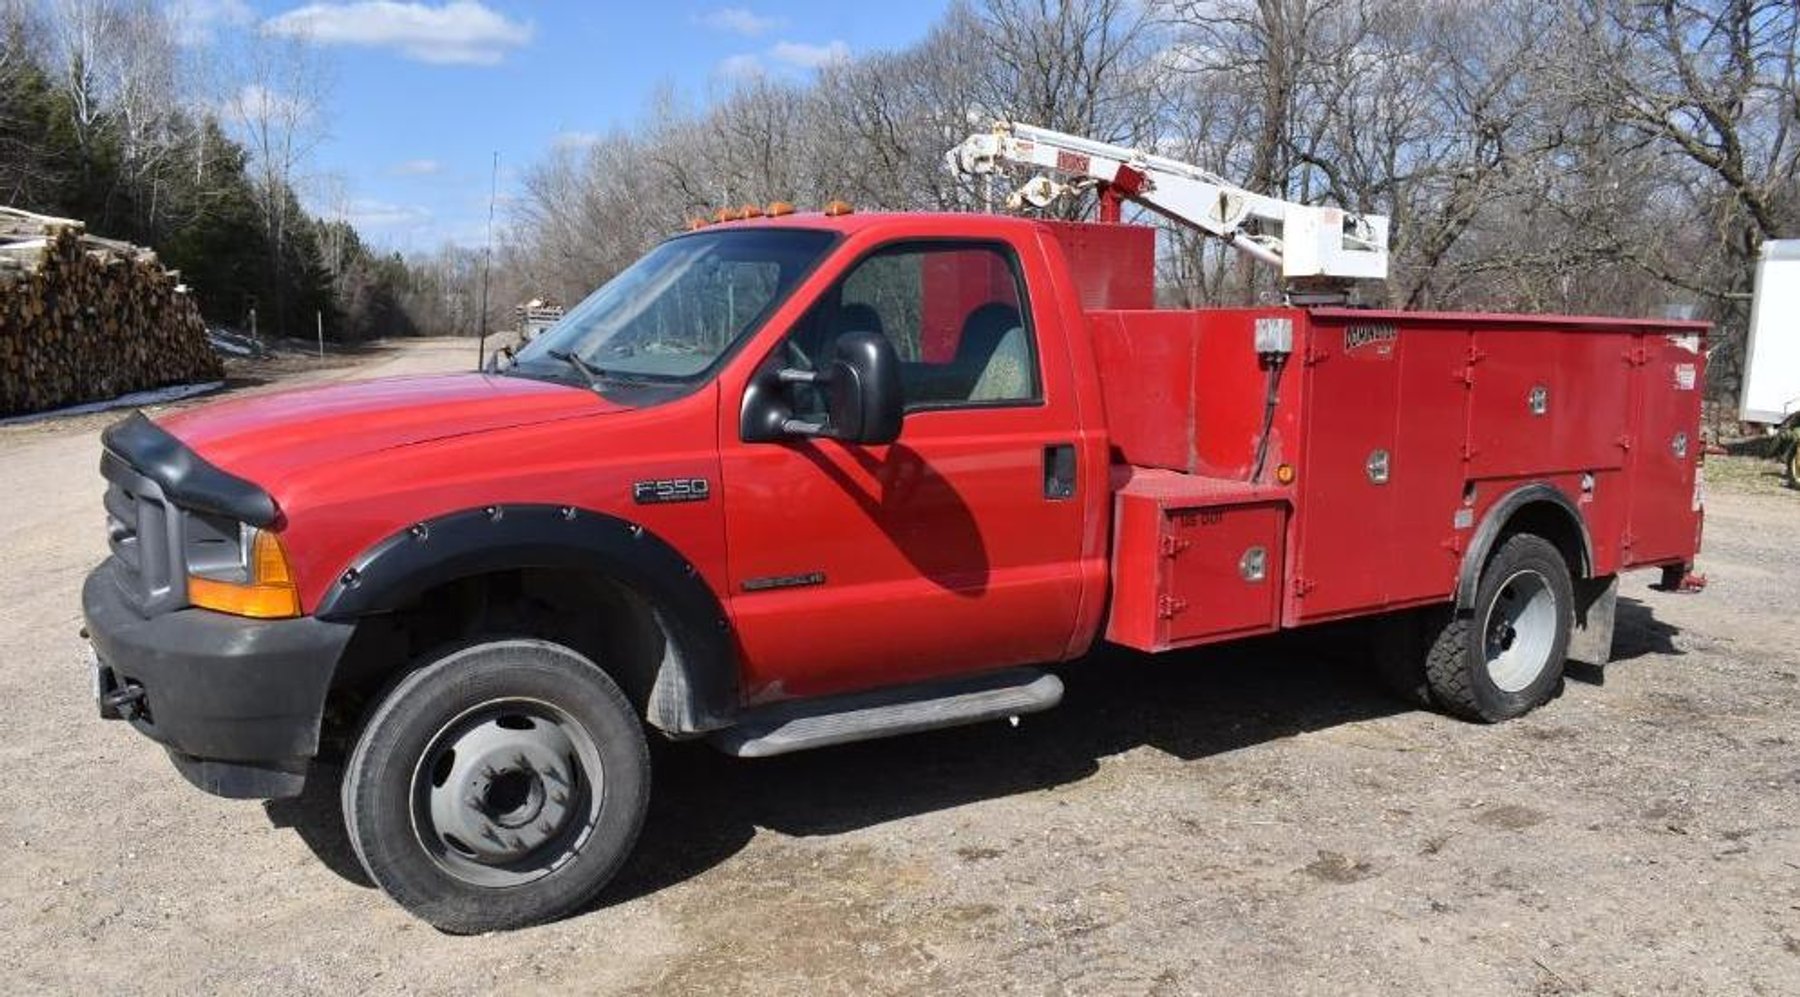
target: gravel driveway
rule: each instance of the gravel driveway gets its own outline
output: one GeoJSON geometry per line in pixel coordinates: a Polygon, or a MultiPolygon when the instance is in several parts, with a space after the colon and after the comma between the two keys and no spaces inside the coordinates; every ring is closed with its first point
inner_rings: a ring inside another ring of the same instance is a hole
{"type": "MultiPolygon", "coordinates": [[[[1342,632],[1297,635],[1155,660],[1113,651],[1069,670],[1065,705],[1014,727],[998,724],[750,763],[687,745],[660,751],[654,809],[636,860],[595,910],[555,925],[501,936],[450,938],[412,920],[370,888],[348,855],[330,792],[265,805],[214,799],[188,787],[146,739],[94,716],[80,657],[78,590],[83,573],[104,555],[97,436],[108,416],[0,428],[0,607],[0,730],[0,977],[22,992],[557,991],[587,993],[903,992],[1002,993],[1800,993],[1800,493],[1715,492],[1709,503],[1702,595],[1651,592],[1649,574],[1626,579],[1614,665],[1573,675],[1560,699],[1517,723],[1483,728],[1400,707],[1373,690],[1342,632]]],[[[464,343],[424,342],[381,352],[354,366],[281,375],[287,382],[465,366],[464,343]]]]}

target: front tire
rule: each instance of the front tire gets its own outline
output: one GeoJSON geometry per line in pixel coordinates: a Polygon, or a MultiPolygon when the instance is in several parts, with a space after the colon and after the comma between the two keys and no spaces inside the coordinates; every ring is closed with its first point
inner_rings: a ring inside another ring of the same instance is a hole
{"type": "Polygon", "coordinates": [[[1433,700],[1447,712],[1465,719],[1492,723],[1523,715],[1548,700],[1561,685],[1573,618],[1572,579],[1561,552],[1547,540],[1531,534],[1517,534],[1507,538],[1489,560],[1481,573],[1471,613],[1454,613],[1439,632],[1428,653],[1425,670],[1433,700]]]}
{"type": "Polygon", "coordinates": [[[562,645],[536,639],[506,639],[444,652],[398,680],[370,714],[346,765],[341,799],[351,844],[372,879],[407,910],[446,932],[464,934],[521,927],[565,916],[591,900],[617,872],[635,843],[649,801],[650,765],[641,723],[615,682],[587,658],[562,645]]]}

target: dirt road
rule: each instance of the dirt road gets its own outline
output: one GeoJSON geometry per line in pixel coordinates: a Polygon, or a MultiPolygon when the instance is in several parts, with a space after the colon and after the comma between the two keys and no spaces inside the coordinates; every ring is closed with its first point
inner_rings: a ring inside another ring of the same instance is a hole
{"type": "MultiPolygon", "coordinates": [[[[452,939],[411,920],[363,882],[343,841],[329,793],[268,805],[217,800],[188,787],[153,746],[124,725],[95,719],[80,658],[78,584],[104,551],[96,434],[111,416],[0,428],[0,607],[0,855],[0,977],[23,991],[294,992],[865,993],[1800,993],[1800,494],[1715,493],[1709,500],[1704,595],[1662,595],[1629,578],[1613,666],[1575,675],[1558,701],[1519,722],[1485,729],[1398,707],[1375,691],[1332,635],[1266,641],[1160,661],[1111,653],[1071,670],[1065,705],[1013,728],[999,724],[757,762],[732,761],[695,745],[661,753],[654,811],[636,860],[596,910],[552,926],[501,936],[452,939]]],[[[464,343],[421,343],[289,381],[466,366],[464,343]]]]}

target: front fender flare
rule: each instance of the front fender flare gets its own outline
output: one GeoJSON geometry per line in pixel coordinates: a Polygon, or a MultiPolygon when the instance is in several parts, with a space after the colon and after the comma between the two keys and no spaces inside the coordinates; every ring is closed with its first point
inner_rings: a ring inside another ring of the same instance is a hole
{"type": "Polygon", "coordinates": [[[651,722],[672,733],[695,733],[728,726],[738,706],[737,672],[727,618],[719,600],[677,549],[638,523],[574,506],[507,504],[458,511],[417,523],[385,538],[358,555],[325,592],[313,614],[323,620],[346,620],[396,610],[430,589],[455,580],[500,571],[534,568],[563,568],[596,572],[633,589],[654,608],[675,652],[661,665],[651,703],[651,722]]]}

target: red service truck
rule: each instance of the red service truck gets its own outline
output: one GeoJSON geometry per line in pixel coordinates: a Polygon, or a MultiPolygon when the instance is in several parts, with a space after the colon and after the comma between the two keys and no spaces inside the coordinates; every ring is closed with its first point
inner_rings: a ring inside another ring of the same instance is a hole
{"type": "Polygon", "coordinates": [[[508,360],[477,372],[341,383],[219,402],[152,421],[137,414],[105,430],[102,468],[111,555],[88,576],[82,596],[100,711],[161,743],[182,775],[210,793],[249,798],[298,794],[321,758],[341,767],[343,815],[356,853],[376,883],[416,915],[455,933],[522,925],[574,911],[605,885],[631,852],[650,794],[649,738],[699,739],[749,758],[1028,713],[1055,706],[1063,686],[1049,666],[1083,657],[1102,640],[1153,653],[1377,614],[1416,637],[1384,667],[1408,696],[1477,722],[1516,718],[1555,694],[1566,658],[1605,663],[1620,572],[1654,567],[1673,583],[1693,564],[1702,529],[1699,423],[1705,325],[1632,319],[1390,312],[1321,305],[1178,311],[1153,308],[1153,228],[964,214],[785,213],[781,206],[665,241],[508,360]]]}

